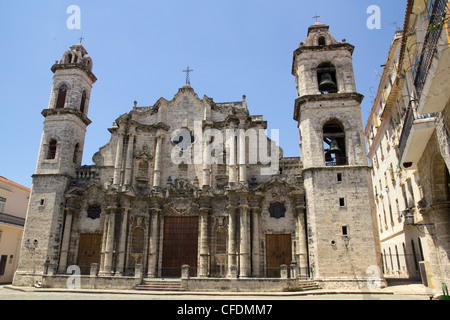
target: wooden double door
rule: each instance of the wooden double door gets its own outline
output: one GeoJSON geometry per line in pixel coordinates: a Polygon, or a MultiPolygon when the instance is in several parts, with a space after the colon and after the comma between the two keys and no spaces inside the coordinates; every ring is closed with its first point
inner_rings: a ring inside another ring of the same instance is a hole
{"type": "Polygon", "coordinates": [[[292,258],[291,235],[289,234],[266,234],[266,276],[273,278],[280,278],[280,266],[284,264],[288,266],[292,263],[292,258]]]}
{"type": "Polygon", "coordinates": [[[80,268],[82,275],[89,275],[90,273],[91,264],[96,263],[100,263],[100,257],[102,234],[80,234],[80,238],[77,264],[80,268]]]}
{"type": "Polygon", "coordinates": [[[173,216],[165,216],[164,221],[163,248],[162,267],[162,277],[180,277],[182,265],[190,265],[190,276],[197,276],[198,250],[198,238],[199,220],[198,216],[189,216],[185,217],[173,216]]]}

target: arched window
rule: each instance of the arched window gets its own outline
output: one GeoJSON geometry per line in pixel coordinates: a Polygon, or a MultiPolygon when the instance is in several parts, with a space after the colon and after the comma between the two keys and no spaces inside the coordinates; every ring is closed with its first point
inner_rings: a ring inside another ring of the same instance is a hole
{"type": "Polygon", "coordinates": [[[52,160],[56,158],[57,145],[57,141],[53,139],[49,142],[48,152],[47,153],[47,158],[48,160],[52,160]]]}
{"type": "Polygon", "coordinates": [[[70,64],[72,61],[72,54],[68,54],[66,63],[70,64]]]}
{"type": "Polygon", "coordinates": [[[80,110],[83,114],[85,110],[86,96],[87,98],[87,96],[85,91],[83,91],[82,96],[80,107],[80,110]]]}
{"type": "Polygon", "coordinates": [[[73,157],[73,162],[76,163],[77,163],[79,150],[79,143],[78,143],[75,145],[73,157]]]}
{"type": "Polygon", "coordinates": [[[318,38],[318,44],[319,46],[323,46],[326,45],[326,41],[325,37],[321,36],[318,38]]]}
{"type": "Polygon", "coordinates": [[[338,92],[337,80],[336,75],[336,68],[331,62],[325,62],[320,64],[317,68],[317,75],[319,90],[322,94],[334,93],[338,92]]]}
{"type": "Polygon", "coordinates": [[[324,151],[325,159],[326,166],[346,165],[349,163],[346,156],[346,152],[345,133],[341,124],[336,120],[330,120],[324,125],[323,130],[324,151]]]}
{"type": "Polygon", "coordinates": [[[65,105],[65,103],[67,92],[67,86],[64,85],[59,88],[59,89],[57,101],[56,108],[59,109],[63,109],[65,105]]]}

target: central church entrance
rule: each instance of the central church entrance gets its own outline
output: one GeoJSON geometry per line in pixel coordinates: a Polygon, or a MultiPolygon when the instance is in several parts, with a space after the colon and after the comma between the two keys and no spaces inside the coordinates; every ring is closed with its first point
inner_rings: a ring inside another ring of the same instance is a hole
{"type": "Polygon", "coordinates": [[[280,266],[285,265],[289,266],[292,260],[291,234],[266,234],[266,260],[267,272],[266,270],[267,277],[280,278],[280,266]]]}
{"type": "Polygon", "coordinates": [[[162,277],[181,277],[181,269],[182,265],[190,265],[190,275],[195,277],[197,275],[198,243],[198,236],[199,220],[198,216],[179,217],[177,216],[166,216],[164,219],[163,252],[162,265],[162,277]]]}

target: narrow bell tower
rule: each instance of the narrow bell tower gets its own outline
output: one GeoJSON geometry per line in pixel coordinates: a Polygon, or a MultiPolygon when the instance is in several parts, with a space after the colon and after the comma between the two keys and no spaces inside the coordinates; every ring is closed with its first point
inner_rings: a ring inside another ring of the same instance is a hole
{"type": "Polygon", "coordinates": [[[296,79],[298,97],[295,102],[294,119],[298,122],[305,189],[307,202],[308,237],[311,273],[315,279],[325,280],[324,285],[329,287],[346,285],[364,287],[366,280],[374,273],[367,273],[368,268],[372,266],[380,267],[380,253],[371,182],[370,170],[368,166],[363,131],[360,105],[364,97],[356,92],[352,60],[354,47],[344,40],[337,42],[329,32],[329,26],[317,22],[309,27],[307,37],[294,52],[292,72],[296,79]]]}
{"type": "Polygon", "coordinates": [[[75,175],[75,171],[81,164],[87,126],[92,122],[87,117],[92,86],[97,79],[92,72],[92,61],[84,47],[80,43],[71,47],[63,56],[61,60],[53,65],[51,69],[54,74],[50,98],[48,108],[43,110],[42,114],[45,118],[35,173],[33,179],[27,215],[19,264],[13,281],[19,285],[31,285],[33,281],[39,281],[39,276],[52,269],[56,270],[59,252],[59,240],[63,222],[64,212],[64,195],[70,181],[75,175]]]}

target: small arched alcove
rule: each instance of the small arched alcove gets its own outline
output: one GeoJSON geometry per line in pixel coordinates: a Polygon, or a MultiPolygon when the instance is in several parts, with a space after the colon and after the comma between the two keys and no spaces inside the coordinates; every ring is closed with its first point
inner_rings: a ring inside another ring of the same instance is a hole
{"type": "Polygon", "coordinates": [[[318,39],[318,45],[321,46],[325,46],[326,44],[326,38],[324,36],[320,36],[318,39]]]}

